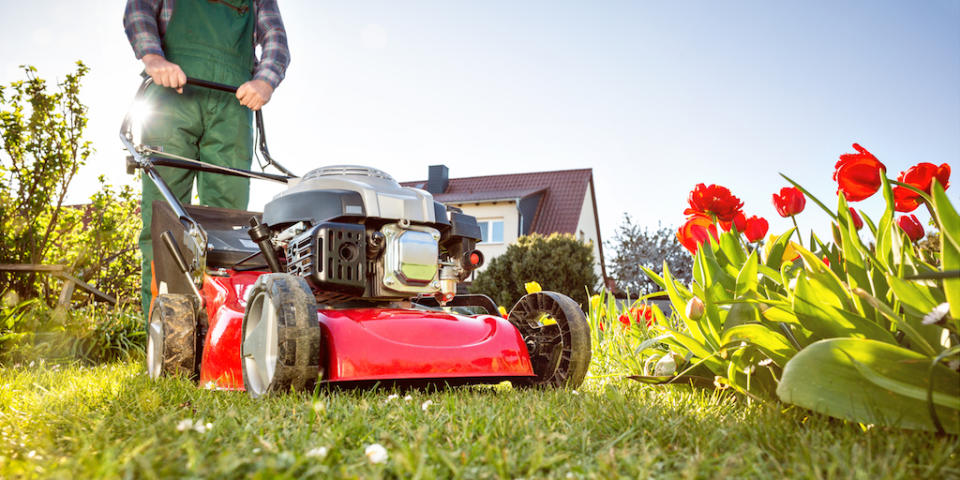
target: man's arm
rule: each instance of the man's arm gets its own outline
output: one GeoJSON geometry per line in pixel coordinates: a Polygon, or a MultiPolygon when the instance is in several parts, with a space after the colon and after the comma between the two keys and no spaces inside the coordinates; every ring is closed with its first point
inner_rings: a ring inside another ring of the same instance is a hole
{"type": "Polygon", "coordinates": [[[162,5],[162,0],[128,0],[126,6],[123,20],[126,34],[137,58],[142,60],[147,74],[152,77],[153,81],[161,86],[176,88],[178,93],[182,93],[182,87],[186,81],[186,76],[180,67],[164,58],[157,19],[162,5]]]}
{"type": "Polygon", "coordinates": [[[257,9],[255,36],[255,43],[261,45],[261,57],[255,69],[253,80],[245,83],[238,88],[237,97],[240,103],[254,110],[258,110],[269,101],[274,90],[284,78],[286,69],[290,61],[290,57],[285,30],[276,0],[255,0],[257,9]]]}

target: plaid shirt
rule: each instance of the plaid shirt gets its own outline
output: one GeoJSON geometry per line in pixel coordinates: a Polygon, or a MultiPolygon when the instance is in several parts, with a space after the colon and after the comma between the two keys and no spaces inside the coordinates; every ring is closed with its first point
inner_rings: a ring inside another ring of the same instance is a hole
{"type": "MultiPolygon", "coordinates": [[[[285,31],[276,0],[253,0],[254,18],[256,19],[254,44],[261,46],[261,58],[257,61],[253,78],[264,80],[275,89],[283,79],[290,59],[285,31]]],[[[176,0],[128,0],[125,8],[124,23],[126,34],[138,59],[147,54],[164,55],[161,45],[161,41],[174,10],[176,0]]]]}

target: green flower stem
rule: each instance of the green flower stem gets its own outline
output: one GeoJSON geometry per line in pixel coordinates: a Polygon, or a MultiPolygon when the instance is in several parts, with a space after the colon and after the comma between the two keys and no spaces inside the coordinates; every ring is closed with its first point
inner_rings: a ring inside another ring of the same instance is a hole
{"type": "Polygon", "coordinates": [[[924,198],[924,203],[932,219],[938,230],[942,231],[942,226],[940,225],[938,217],[932,206],[932,202],[924,198]]]}
{"type": "Polygon", "coordinates": [[[798,242],[801,247],[803,247],[802,236],[798,227],[795,217],[795,215],[791,215],[791,220],[792,220],[795,227],[796,233],[797,231],[798,242]]]}

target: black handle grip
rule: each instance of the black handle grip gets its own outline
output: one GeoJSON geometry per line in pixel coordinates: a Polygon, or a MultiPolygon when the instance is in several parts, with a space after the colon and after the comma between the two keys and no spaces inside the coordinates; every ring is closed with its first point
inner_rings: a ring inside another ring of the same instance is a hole
{"type": "Polygon", "coordinates": [[[170,231],[166,231],[161,234],[161,239],[171,255],[174,259],[182,273],[188,273],[189,269],[183,256],[176,244],[173,235],[170,231]]]}
{"type": "Polygon", "coordinates": [[[205,80],[192,78],[188,77],[186,83],[186,84],[222,91],[230,93],[236,93],[239,87],[209,81],[205,80]]]}

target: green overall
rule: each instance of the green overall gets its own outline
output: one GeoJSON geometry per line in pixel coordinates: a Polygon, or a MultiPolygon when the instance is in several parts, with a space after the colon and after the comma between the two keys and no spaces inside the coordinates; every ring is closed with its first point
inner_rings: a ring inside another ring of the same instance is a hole
{"type": "MultiPolygon", "coordinates": [[[[205,162],[236,168],[249,169],[252,161],[252,112],[240,104],[234,94],[186,85],[180,95],[173,89],[152,84],[145,94],[153,112],[143,128],[142,143],[160,147],[166,152],[205,162]]],[[[254,21],[252,0],[178,0],[161,43],[166,59],[180,66],[188,77],[237,86],[251,80],[254,63],[254,21]]],[[[158,166],[158,171],[181,203],[190,204],[193,181],[197,181],[199,204],[234,209],[246,209],[249,195],[249,179],[158,166]]],[[[141,210],[143,226],[138,245],[143,255],[142,296],[143,313],[147,317],[152,300],[151,283],[151,265],[153,258],[150,227],[153,201],[163,199],[158,190],[148,178],[144,177],[141,210]]]]}

